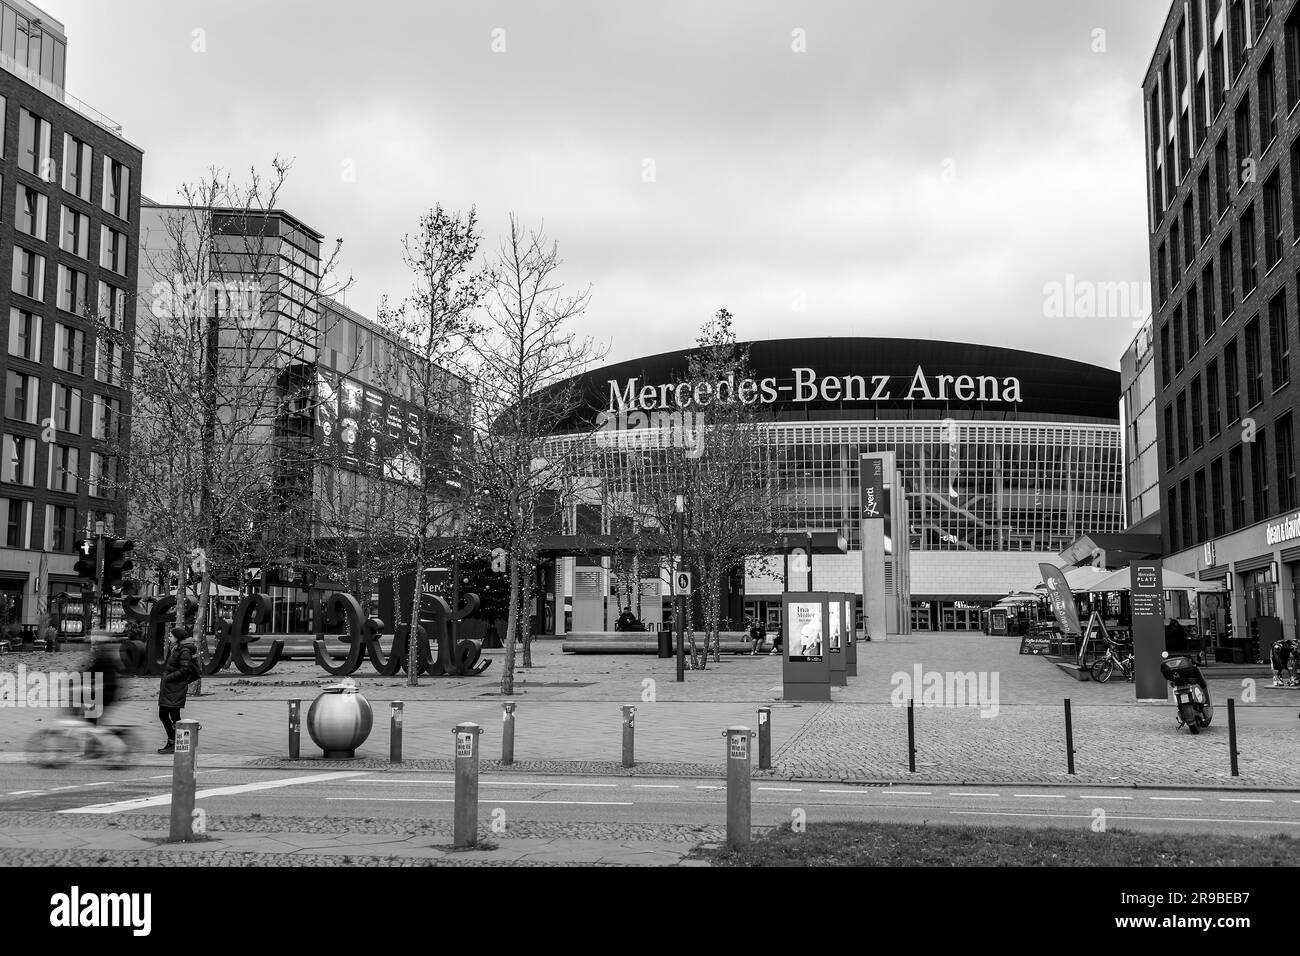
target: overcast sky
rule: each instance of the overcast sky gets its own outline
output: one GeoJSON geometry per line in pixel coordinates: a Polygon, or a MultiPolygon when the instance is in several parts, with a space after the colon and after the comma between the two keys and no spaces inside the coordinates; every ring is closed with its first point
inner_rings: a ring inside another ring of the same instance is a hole
{"type": "Polygon", "coordinates": [[[145,150],[144,192],[163,202],[212,164],[240,171],[282,155],[296,161],[282,206],[326,235],[344,239],[343,267],[356,278],[346,304],[372,316],[380,296],[405,293],[399,240],[435,202],[460,210],[476,203],[492,248],[511,209],[558,239],[569,284],[592,287],[592,304],[580,328],[611,345],[611,360],[685,347],[711,311],[728,306],[744,338],[822,335],[917,336],[1029,348],[1114,367],[1133,332],[1134,315],[1060,320],[1046,316],[1044,286],[1055,281],[1149,282],[1140,84],[1170,0],[844,0],[840,2],[641,2],[373,0],[45,0],[44,7],[68,28],[68,90],[124,125],[124,135],[145,150]]]}

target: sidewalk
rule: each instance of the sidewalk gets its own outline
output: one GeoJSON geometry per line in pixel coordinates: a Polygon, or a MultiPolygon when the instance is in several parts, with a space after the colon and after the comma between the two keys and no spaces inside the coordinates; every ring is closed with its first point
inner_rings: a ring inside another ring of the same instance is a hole
{"type": "Polygon", "coordinates": [[[504,834],[492,834],[480,825],[479,846],[469,850],[453,850],[450,824],[434,822],[279,817],[265,820],[209,816],[207,839],[189,844],[166,844],[167,817],[119,813],[110,827],[102,819],[43,813],[8,813],[0,838],[0,866],[190,865],[223,866],[554,866],[558,865],[677,866],[698,844],[723,840],[726,833],[719,827],[682,827],[665,825],[573,824],[530,822],[512,823],[504,834]]]}

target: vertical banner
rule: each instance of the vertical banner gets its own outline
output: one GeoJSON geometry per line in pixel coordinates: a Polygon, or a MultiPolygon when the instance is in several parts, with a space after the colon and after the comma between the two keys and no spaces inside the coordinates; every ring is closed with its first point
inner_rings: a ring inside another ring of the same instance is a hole
{"type": "Polygon", "coordinates": [[[1157,560],[1130,562],[1131,584],[1130,606],[1134,653],[1135,687],[1137,700],[1168,700],[1168,685],[1160,670],[1164,645],[1165,606],[1161,563],[1157,560]]]}
{"type": "Polygon", "coordinates": [[[882,459],[863,456],[861,460],[860,493],[861,516],[862,520],[885,517],[883,463],[882,459]]]}
{"type": "Polygon", "coordinates": [[[1061,569],[1047,563],[1040,563],[1039,568],[1046,588],[1053,613],[1064,635],[1077,637],[1082,634],[1076,606],[1072,592],[1061,569]]]}

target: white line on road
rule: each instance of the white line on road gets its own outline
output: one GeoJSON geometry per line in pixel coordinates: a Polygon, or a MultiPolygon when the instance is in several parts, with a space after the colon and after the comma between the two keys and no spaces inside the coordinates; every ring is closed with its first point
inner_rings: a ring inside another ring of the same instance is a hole
{"type": "Polygon", "coordinates": [[[820,789],[816,792],[824,793],[845,794],[871,794],[870,790],[863,788],[855,788],[851,789],[820,789]]]}
{"type": "Polygon", "coordinates": [[[629,785],[634,789],[638,788],[643,789],[680,789],[680,785],[629,785]]]}
{"type": "Polygon", "coordinates": [[[8,795],[23,795],[40,794],[46,792],[39,790],[22,790],[10,792],[8,795]]]}
{"type": "Polygon", "coordinates": [[[1067,795],[1061,794],[1035,793],[1031,794],[1025,793],[1016,793],[1012,795],[1019,798],[1033,798],[1056,799],[1065,799],[1067,795]]]}
{"type": "Polygon", "coordinates": [[[1218,801],[1223,802],[1259,803],[1273,803],[1273,799],[1263,798],[1224,798],[1220,797],[1218,801]]]}
{"type": "Polygon", "coordinates": [[[1202,802],[1202,798],[1196,797],[1174,797],[1152,796],[1148,798],[1153,801],[1184,802],[1202,802]]]}
{"type": "MultiPolygon", "coordinates": [[[[485,788],[497,786],[516,786],[546,788],[560,787],[591,788],[616,788],[618,784],[606,783],[587,783],[540,781],[535,782],[525,781],[493,781],[480,778],[480,787],[485,788]]],[[[346,783],[356,785],[360,784],[413,785],[429,785],[454,786],[455,780],[387,780],[381,777],[366,777],[359,779],[349,779],[346,783]]]]}
{"type": "Polygon", "coordinates": [[[889,789],[884,792],[899,795],[923,795],[928,796],[933,794],[929,791],[906,791],[889,789]]]}
{"type": "MultiPolygon", "coordinates": [[[[570,801],[548,800],[491,800],[486,801],[495,805],[504,804],[542,804],[568,806],[633,806],[632,801],[570,801]]],[[[326,801],[360,801],[448,803],[455,803],[454,798],[417,798],[383,797],[328,797],[326,801]]]]}
{"type": "Polygon", "coordinates": [[[715,791],[725,789],[721,786],[709,785],[698,785],[694,788],[697,790],[710,791],[715,791]]]}
{"type": "MultiPolygon", "coordinates": [[[[303,784],[336,781],[360,775],[366,771],[335,772],[231,786],[198,791],[195,795],[196,800],[208,797],[234,795],[303,784]]],[[[61,810],[60,813],[82,813],[105,814],[170,804],[171,794],[167,793],[149,797],[61,810]]]]}
{"type": "MultiPolygon", "coordinates": [[[[1109,820],[1126,820],[1160,822],[1198,822],[1222,824],[1227,823],[1243,823],[1300,826],[1300,820],[1280,820],[1241,818],[1152,817],[1147,816],[1111,814],[1109,820]]],[[[1034,817],[1057,818],[1090,819],[1092,815],[1025,811],[994,811],[948,810],[952,815],[1030,816],[1034,817]]]]}
{"type": "Polygon", "coordinates": [[[1110,795],[1104,795],[1087,794],[1078,796],[1080,800],[1123,800],[1130,801],[1134,798],[1130,796],[1110,795]]]}
{"type": "Polygon", "coordinates": [[[802,788],[765,787],[757,787],[756,789],[760,791],[783,792],[802,792],[802,788]]]}
{"type": "Polygon", "coordinates": [[[953,796],[986,797],[993,797],[995,798],[1001,795],[994,793],[972,792],[959,792],[949,792],[948,795],[953,796]]]}

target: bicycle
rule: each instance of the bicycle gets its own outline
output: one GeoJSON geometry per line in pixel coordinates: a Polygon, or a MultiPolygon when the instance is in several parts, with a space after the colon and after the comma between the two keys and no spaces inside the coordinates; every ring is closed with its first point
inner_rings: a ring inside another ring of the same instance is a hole
{"type": "Polygon", "coordinates": [[[29,740],[26,750],[29,762],[37,766],[52,768],[62,767],[75,760],[96,760],[103,758],[105,764],[114,769],[127,767],[131,756],[138,748],[134,728],[126,726],[103,726],[91,723],[80,717],[72,716],[59,718],[54,725],[37,731],[29,740]]]}
{"type": "Polygon", "coordinates": [[[1099,683],[1105,683],[1110,679],[1117,665],[1128,681],[1132,681],[1134,673],[1134,659],[1131,649],[1121,655],[1116,652],[1116,644],[1108,643],[1106,653],[1091,664],[1090,672],[1092,679],[1099,683]]]}

